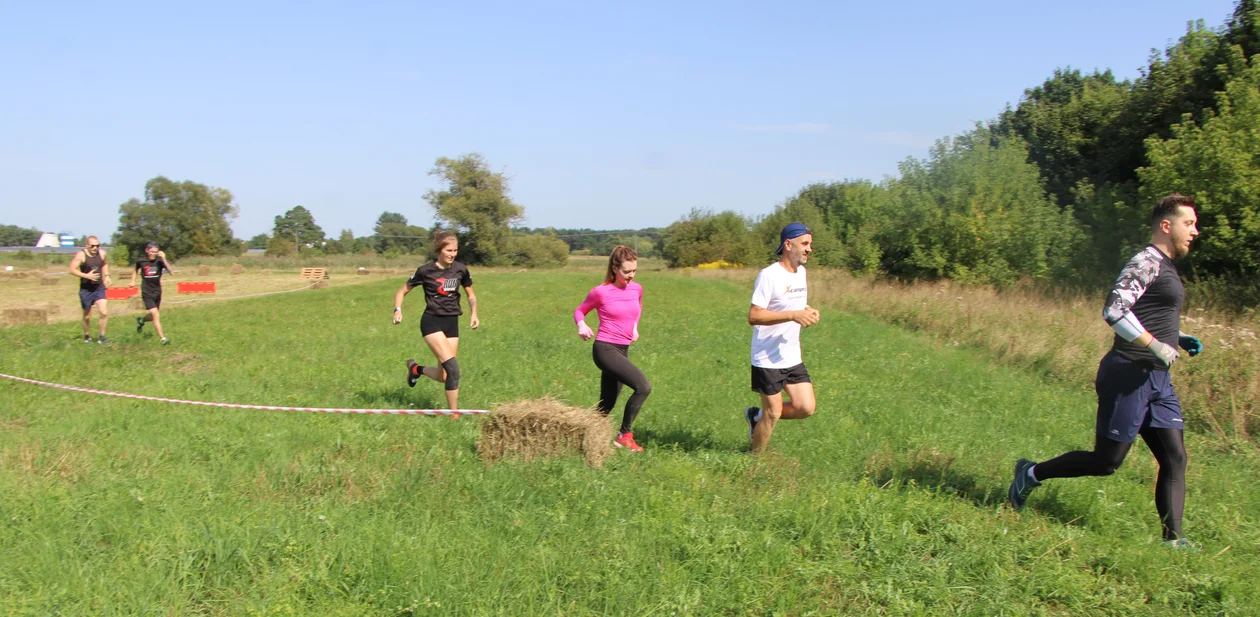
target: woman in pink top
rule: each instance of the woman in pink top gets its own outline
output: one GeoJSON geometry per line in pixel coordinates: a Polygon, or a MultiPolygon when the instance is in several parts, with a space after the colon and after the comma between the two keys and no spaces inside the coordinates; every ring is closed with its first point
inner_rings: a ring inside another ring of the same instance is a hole
{"type": "Polygon", "coordinates": [[[612,250],[604,283],[592,289],[584,301],[573,313],[579,336],[583,341],[594,337],[593,358],[596,366],[602,371],[600,397],[597,409],[607,415],[614,407],[623,385],[628,385],[634,392],[627,402],[615,446],[638,452],[644,450],[633,440],[632,425],[642,405],[652,390],[644,373],[628,360],[629,345],[638,338],[637,324],[641,315],[643,288],[633,281],[637,271],[637,253],[634,249],[619,245],[612,250]],[[583,319],[592,309],[596,310],[599,320],[598,334],[592,331],[583,319]]]}

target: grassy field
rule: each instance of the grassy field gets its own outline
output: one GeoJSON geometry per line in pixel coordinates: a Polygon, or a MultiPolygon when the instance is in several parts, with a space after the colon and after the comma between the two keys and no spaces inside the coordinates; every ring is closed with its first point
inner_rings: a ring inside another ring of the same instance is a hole
{"type": "MultiPolygon", "coordinates": [[[[770,455],[748,457],[742,407],[756,400],[748,390],[748,286],[738,281],[647,271],[642,337],[630,352],[655,388],[635,428],[645,454],[619,453],[596,471],[576,457],[532,463],[509,460],[488,467],[476,457],[477,418],[333,416],[208,409],[100,397],[0,382],[0,615],[536,615],[1252,615],[1260,613],[1254,570],[1260,556],[1260,459],[1254,450],[1206,447],[1207,437],[1191,432],[1186,532],[1205,547],[1201,553],[1170,552],[1160,545],[1153,503],[1154,463],[1141,445],[1113,478],[1049,482],[1019,515],[1003,504],[1014,458],[1042,458],[1089,444],[1094,398],[1080,385],[994,362],[982,352],[823,305],[823,321],[804,335],[805,355],[820,398],[816,417],[779,426],[770,455]]],[[[403,325],[389,326],[395,279],[352,286],[173,308],[162,315],[174,345],[161,348],[152,334],[116,328],[111,348],[79,344],[73,323],[0,329],[0,372],[68,384],[180,398],[277,405],[391,407],[440,405],[442,391],[434,382],[406,388],[403,360],[428,357],[418,333],[419,303],[412,299],[403,325]]],[[[595,403],[599,377],[568,316],[600,274],[591,269],[542,272],[474,271],[483,327],[461,337],[462,404],[470,408],[547,395],[581,406],[595,403]]]]}

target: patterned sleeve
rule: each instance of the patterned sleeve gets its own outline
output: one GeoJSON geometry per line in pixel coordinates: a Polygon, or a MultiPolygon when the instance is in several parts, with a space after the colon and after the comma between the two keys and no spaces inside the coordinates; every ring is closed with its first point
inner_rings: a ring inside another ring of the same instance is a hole
{"type": "Polygon", "coordinates": [[[1124,267],[1107,297],[1103,311],[1103,318],[1110,325],[1114,325],[1128,314],[1136,302],[1145,292],[1149,286],[1158,276],[1161,262],[1158,256],[1152,254],[1149,248],[1136,254],[1124,267]]]}

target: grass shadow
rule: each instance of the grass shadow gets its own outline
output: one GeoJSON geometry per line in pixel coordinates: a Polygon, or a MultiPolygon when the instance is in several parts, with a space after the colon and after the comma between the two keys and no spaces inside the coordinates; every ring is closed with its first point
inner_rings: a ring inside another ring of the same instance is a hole
{"type": "Polygon", "coordinates": [[[374,392],[363,390],[356,392],[354,397],[357,404],[366,408],[383,407],[394,409],[430,409],[445,408],[446,402],[444,398],[440,401],[430,393],[406,388],[392,388],[374,392]]]}
{"type": "Polygon", "coordinates": [[[678,428],[660,429],[644,428],[635,431],[636,442],[648,448],[670,449],[685,452],[692,452],[706,450],[714,450],[731,451],[736,450],[723,442],[709,429],[692,429],[678,428]]]}
{"type": "Polygon", "coordinates": [[[869,480],[882,488],[912,486],[954,496],[971,502],[980,507],[989,507],[1005,501],[1006,487],[995,487],[980,481],[974,474],[959,471],[953,468],[954,457],[933,449],[894,454],[887,450],[871,455],[866,464],[865,475],[869,480]]]}

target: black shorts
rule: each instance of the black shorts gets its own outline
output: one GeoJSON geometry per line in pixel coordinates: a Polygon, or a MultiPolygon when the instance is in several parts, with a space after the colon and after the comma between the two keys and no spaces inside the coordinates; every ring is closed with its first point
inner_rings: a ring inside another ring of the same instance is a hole
{"type": "Polygon", "coordinates": [[[159,293],[150,295],[148,294],[142,294],[142,301],[146,310],[156,309],[160,307],[162,296],[160,292],[159,293]]]}
{"type": "Polygon", "coordinates": [[[752,391],[768,395],[773,395],[782,391],[785,385],[801,383],[810,383],[811,379],[804,364],[799,364],[785,369],[765,368],[752,366],[751,377],[752,391]]]}
{"type": "Polygon", "coordinates": [[[426,311],[422,315],[420,324],[422,336],[427,336],[432,333],[443,332],[447,338],[459,338],[458,316],[454,315],[448,316],[441,316],[432,314],[426,311]]]}

